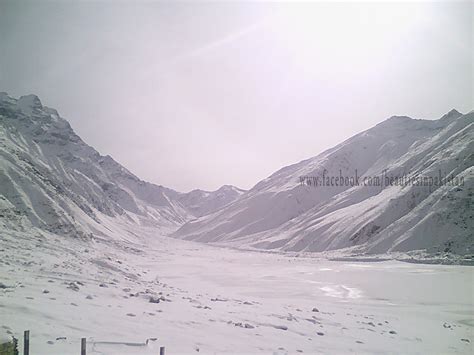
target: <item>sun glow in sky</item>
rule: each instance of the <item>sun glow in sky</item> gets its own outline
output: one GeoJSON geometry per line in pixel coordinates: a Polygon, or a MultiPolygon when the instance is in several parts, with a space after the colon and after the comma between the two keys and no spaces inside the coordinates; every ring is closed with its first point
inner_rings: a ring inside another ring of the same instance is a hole
{"type": "Polygon", "coordinates": [[[473,11],[471,2],[364,2],[269,3],[263,2],[45,2],[1,1],[0,6],[0,89],[16,96],[31,93],[39,95],[44,104],[57,108],[83,139],[104,154],[109,154],[141,178],[183,191],[195,188],[214,189],[225,183],[247,188],[284,166],[312,156],[395,114],[435,120],[454,107],[463,112],[473,110],[473,11]]]}

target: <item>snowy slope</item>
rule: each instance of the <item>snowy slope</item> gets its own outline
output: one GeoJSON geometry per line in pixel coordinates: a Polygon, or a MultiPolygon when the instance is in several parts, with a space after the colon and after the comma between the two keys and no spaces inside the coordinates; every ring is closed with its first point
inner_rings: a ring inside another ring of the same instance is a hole
{"type": "Polygon", "coordinates": [[[0,97],[0,219],[6,229],[26,229],[33,227],[60,234],[86,235],[99,232],[107,234],[111,230],[102,228],[107,218],[118,219],[125,224],[149,226],[171,231],[194,216],[195,211],[212,211],[226,203],[233,201],[239,195],[230,187],[213,195],[214,202],[208,198],[187,198],[192,194],[183,194],[167,188],[142,181],[109,156],[102,156],[78,137],[67,122],[55,110],[43,106],[38,97],[32,95],[24,96],[17,100],[1,92],[0,97]]]}
{"type": "Polygon", "coordinates": [[[474,113],[463,115],[454,110],[438,120],[417,120],[406,117],[393,117],[329,150],[315,157],[284,168],[259,183],[236,201],[218,212],[186,223],[173,235],[180,238],[235,246],[288,251],[301,251],[318,252],[346,248],[358,253],[379,253],[425,249],[431,252],[446,251],[464,255],[474,252],[473,241],[474,222],[473,218],[474,134],[473,123],[474,113]],[[404,186],[389,183],[379,186],[366,186],[377,177],[386,183],[386,177],[438,177],[440,170],[443,177],[449,175],[464,180],[463,185],[419,186],[409,183],[404,186]],[[359,176],[359,186],[322,186],[322,181],[329,177],[353,177],[359,176]],[[312,184],[319,178],[319,187],[312,184]]]}

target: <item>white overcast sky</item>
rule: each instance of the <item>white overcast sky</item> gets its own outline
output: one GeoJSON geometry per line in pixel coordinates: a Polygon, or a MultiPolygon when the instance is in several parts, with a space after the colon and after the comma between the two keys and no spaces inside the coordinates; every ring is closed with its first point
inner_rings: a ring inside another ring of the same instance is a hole
{"type": "Polygon", "coordinates": [[[45,105],[56,108],[84,140],[103,154],[108,154],[141,178],[182,191],[198,188],[213,190],[226,183],[248,188],[280,168],[312,156],[393,115],[408,115],[415,118],[437,119],[453,107],[464,113],[473,109],[473,7],[471,2],[328,3],[208,2],[17,1],[0,0],[0,90],[15,96],[36,93],[45,105]]]}

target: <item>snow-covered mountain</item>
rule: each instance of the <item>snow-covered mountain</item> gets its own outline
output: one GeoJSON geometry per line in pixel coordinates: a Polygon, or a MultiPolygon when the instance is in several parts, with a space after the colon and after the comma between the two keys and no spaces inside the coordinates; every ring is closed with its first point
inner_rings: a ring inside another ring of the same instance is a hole
{"type": "Polygon", "coordinates": [[[234,186],[230,185],[224,185],[215,191],[206,191],[198,189],[192,191],[186,194],[182,194],[178,200],[195,216],[198,217],[209,214],[218,210],[240,197],[245,191],[234,186]]]}
{"type": "Polygon", "coordinates": [[[43,106],[37,96],[31,95],[15,99],[2,92],[0,98],[0,226],[6,230],[25,231],[34,228],[61,235],[109,235],[125,229],[133,236],[136,225],[180,238],[240,247],[270,250],[316,252],[341,249],[356,253],[380,253],[426,249],[430,252],[447,251],[462,255],[474,253],[473,181],[474,147],[473,112],[463,115],[454,110],[437,120],[417,120],[406,117],[393,117],[317,156],[279,170],[247,192],[226,184],[214,192],[198,190],[182,193],[141,180],[110,157],[101,155],[77,136],[67,122],[55,110],[43,106]],[[435,183],[439,176],[454,178],[451,182],[435,183]],[[394,177],[400,178],[403,184],[393,181],[394,177]],[[383,184],[368,184],[379,179],[383,184]],[[359,183],[351,185],[351,178],[359,183]],[[338,182],[346,178],[344,185],[338,182]]]}
{"type": "Polygon", "coordinates": [[[454,110],[437,120],[419,120],[406,117],[393,117],[315,157],[284,168],[259,183],[233,203],[217,212],[186,223],[173,236],[185,239],[250,248],[273,250],[318,252],[345,248],[353,253],[379,253],[425,249],[429,252],[448,251],[462,255],[474,253],[474,208],[473,204],[474,158],[474,113],[463,115],[454,110]],[[439,177],[451,177],[455,180],[435,183],[439,177]],[[359,182],[351,186],[351,177],[359,182]],[[341,178],[346,179],[343,184],[339,183],[341,178]]]}
{"type": "Polygon", "coordinates": [[[59,234],[87,235],[89,233],[107,233],[111,228],[106,226],[106,220],[116,220],[123,224],[156,227],[166,230],[173,230],[186,221],[200,215],[204,212],[211,212],[232,201],[240,195],[241,190],[228,186],[202,196],[192,193],[182,193],[141,180],[109,156],[103,156],[85,143],[75,133],[67,121],[60,117],[56,110],[43,106],[37,96],[30,95],[15,99],[2,92],[0,98],[0,218],[5,228],[13,229],[26,229],[33,227],[59,234]]]}

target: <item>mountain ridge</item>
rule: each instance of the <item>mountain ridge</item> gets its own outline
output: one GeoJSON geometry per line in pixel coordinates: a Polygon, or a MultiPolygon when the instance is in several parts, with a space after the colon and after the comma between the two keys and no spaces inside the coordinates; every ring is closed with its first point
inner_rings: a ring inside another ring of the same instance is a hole
{"type": "MultiPolygon", "coordinates": [[[[433,240],[421,241],[422,237],[412,230],[396,237],[391,230],[404,215],[407,219],[417,220],[415,216],[407,217],[409,213],[431,195],[420,188],[405,188],[400,197],[394,189],[391,194],[381,188],[327,186],[325,189],[298,185],[298,178],[304,176],[321,178],[324,172],[328,175],[353,173],[357,169],[362,176],[378,176],[385,169],[393,175],[425,174],[432,175],[437,172],[428,168],[437,165],[439,169],[444,169],[449,173],[462,174],[466,184],[465,193],[455,201],[467,201],[472,194],[473,136],[473,113],[463,115],[453,110],[438,120],[417,120],[404,116],[394,116],[324,152],[317,156],[283,168],[258,183],[238,200],[212,215],[188,222],[174,233],[175,237],[223,245],[270,250],[319,252],[347,248],[362,253],[401,251],[406,252],[416,249],[451,250],[457,253],[468,254],[474,251],[469,235],[474,226],[472,220],[472,204],[463,207],[462,223],[467,223],[462,230],[448,223],[449,228],[443,228],[444,232],[456,231],[455,235],[444,238],[434,233],[433,240]],[[379,215],[368,221],[363,215],[372,209],[377,209],[377,205],[363,206],[364,201],[375,200],[386,194],[388,199],[398,199],[411,207],[402,211],[383,201],[377,201],[391,212],[386,212],[379,208],[379,215]],[[411,203],[405,193],[411,189],[421,196],[411,203]],[[431,148],[439,154],[431,161],[426,162],[431,148]],[[419,241],[408,247],[407,239],[419,241]],[[442,159],[443,153],[452,155],[450,159],[442,159]],[[344,218],[352,221],[352,227],[345,222],[344,218]],[[385,242],[374,242],[376,236],[385,242]],[[356,211],[354,206],[358,206],[363,213],[356,211]],[[385,218],[386,223],[376,222],[385,218]],[[407,233],[415,235],[409,239],[407,233]],[[443,138],[449,143],[443,145],[443,138]],[[456,172],[456,166],[463,169],[456,172]],[[355,219],[350,215],[359,215],[355,219]],[[338,219],[337,213],[342,214],[338,219]]],[[[433,200],[432,204],[438,203],[443,215],[447,213],[439,201],[433,200]]],[[[456,196],[454,189],[448,193],[456,196]]]]}
{"type": "MultiPolygon", "coordinates": [[[[132,224],[145,225],[171,230],[187,220],[195,217],[185,200],[186,194],[158,185],[143,181],[108,155],[103,156],[83,141],[74,131],[68,122],[59,116],[57,111],[42,105],[40,99],[35,95],[28,95],[15,99],[4,93],[0,93],[0,123],[1,143],[0,178],[1,183],[0,191],[5,209],[14,209],[22,218],[23,223],[53,232],[69,234],[85,235],[96,232],[103,217],[120,218],[132,224]]],[[[231,201],[233,197],[226,197],[225,202],[231,201]]],[[[216,202],[216,208],[221,206],[216,202]]]]}

